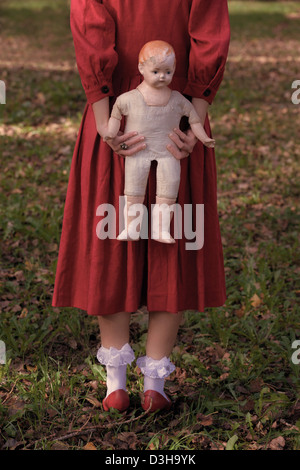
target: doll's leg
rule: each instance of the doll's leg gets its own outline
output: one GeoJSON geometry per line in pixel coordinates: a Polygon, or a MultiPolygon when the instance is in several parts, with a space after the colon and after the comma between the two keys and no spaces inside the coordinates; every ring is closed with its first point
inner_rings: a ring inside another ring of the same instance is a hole
{"type": "Polygon", "coordinates": [[[151,164],[151,160],[142,156],[136,156],[132,157],[127,157],[125,161],[125,187],[124,191],[125,195],[124,219],[125,225],[124,229],[117,238],[122,241],[135,240],[139,240],[141,227],[144,211],[143,205],[150,168],[151,164]]]}
{"type": "Polygon", "coordinates": [[[157,190],[156,203],[153,208],[152,213],[152,238],[160,242],[167,243],[175,243],[175,241],[170,234],[170,225],[173,214],[172,206],[176,202],[180,181],[180,161],[175,159],[174,157],[158,158],[157,175],[157,190]]]}
{"type": "Polygon", "coordinates": [[[120,312],[112,315],[99,316],[98,319],[100,329],[101,341],[101,346],[97,353],[97,358],[100,363],[106,366],[107,380],[107,390],[106,397],[103,401],[104,409],[115,408],[121,411],[125,410],[129,405],[129,398],[126,389],[126,379],[127,365],[131,363],[134,359],[134,354],[132,349],[129,344],[129,326],[131,313],[125,312],[120,312]]]}
{"type": "Polygon", "coordinates": [[[164,392],[164,386],[165,378],[169,376],[175,369],[169,358],[175,343],[182,318],[182,312],[175,314],[167,312],[149,312],[149,320],[148,333],[146,347],[146,356],[137,359],[137,364],[144,375],[144,393],[145,401],[143,407],[147,410],[150,405],[152,410],[158,409],[169,408],[171,404],[169,399],[164,392]],[[149,400],[152,399],[152,407],[149,400]]]}

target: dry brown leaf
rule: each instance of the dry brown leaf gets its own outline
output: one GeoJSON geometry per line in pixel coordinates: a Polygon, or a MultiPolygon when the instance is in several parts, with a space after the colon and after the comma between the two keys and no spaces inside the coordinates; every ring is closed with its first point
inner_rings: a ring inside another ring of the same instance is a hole
{"type": "Polygon", "coordinates": [[[282,437],[284,436],[279,436],[279,437],[272,439],[268,447],[271,450],[283,450],[283,449],[285,446],[285,439],[282,437]]]}
{"type": "Polygon", "coordinates": [[[8,410],[9,416],[13,416],[19,412],[22,412],[25,408],[26,403],[23,400],[19,399],[17,396],[13,396],[9,398],[9,399],[6,403],[7,408],[8,406],[8,410]]]}
{"type": "Polygon", "coordinates": [[[51,450],[69,450],[69,445],[65,443],[58,441],[57,441],[51,446],[51,450]]]}
{"type": "Polygon", "coordinates": [[[262,300],[260,298],[257,294],[254,294],[251,298],[251,304],[253,307],[257,307],[261,304],[262,300]]]}
{"type": "Polygon", "coordinates": [[[252,393],[259,392],[260,392],[262,388],[264,383],[262,379],[260,378],[256,378],[250,382],[250,390],[252,393]]]}
{"type": "Polygon", "coordinates": [[[18,318],[26,318],[28,313],[28,309],[24,307],[21,312],[18,318]]]}
{"type": "Polygon", "coordinates": [[[245,312],[245,306],[242,306],[240,309],[235,312],[235,313],[238,318],[242,318],[244,316],[245,312]]]}
{"type": "Polygon", "coordinates": [[[96,446],[91,442],[89,442],[82,448],[85,450],[97,450],[96,446]]]}
{"type": "Polygon", "coordinates": [[[100,402],[97,398],[92,395],[88,395],[86,398],[87,401],[97,408],[100,408],[101,407],[101,403],[100,402]]]}
{"type": "Polygon", "coordinates": [[[45,96],[42,92],[38,92],[36,96],[36,100],[35,100],[37,104],[44,105],[46,101],[46,97],[45,96]]]}
{"type": "Polygon", "coordinates": [[[225,373],[223,374],[218,378],[221,380],[221,381],[226,379],[227,377],[228,379],[229,373],[225,373]]]}
{"type": "Polygon", "coordinates": [[[207,415],[207,416],[200,413],[198,414],[197,415],[197,419],[202,426],[211,426],[213,423],[213,416],[211,415],[207,415]]]}

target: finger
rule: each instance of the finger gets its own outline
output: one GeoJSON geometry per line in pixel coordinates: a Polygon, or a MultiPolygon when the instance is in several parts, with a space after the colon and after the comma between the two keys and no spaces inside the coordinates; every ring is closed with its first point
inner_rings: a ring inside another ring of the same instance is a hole
{"type": "Polygon", "coordinates": [[[126,140],[126,144],[129,146],[132,146],[138,143],[142,142],[146,141],[145,140],[144,136],[136,135],[138,136],[135,136],[126,140]]]}
{"type": "Polygon", "coordinates": [[[189,155],[188,152],[180,150],[179,148],[172,145],[168,145],[167,148],[170,153],[177,159],[180,160],[187,157],[189,155]]]}
{"type": "Polygon", "coordinates": [[[124,142],[133,137],[138,135],[138,133],[134,131],[130,132],[129,132],[116,137],[116,144],[124,143],[124,142]]]}
{"type": "Polygon", "coordinates": [[[192,152],[195,145],[196,141],[193,137],[191,140],[191,137],[186,138],[186,140],[184,143],[177,135],[173,134],[169,136],[171,137],[170,138],[176,145],[180,150],[181,151],[187,152],[189,154],[192,152]]]}
{"type": "Polygon", "coordinates": [[[119,155],[125,157],[129,157],[134,155],[140,151],[145,149],[146,148],[146,144],[144,143],[137,143],[137,144],[132,146],[126,150],[122,150],[119,152],[118,153],[119,155]]]}
{"type": "Polygon", "coordinates": [[[184,145],[184,143],[175,133],[171,133],[170,132],[169,137],[176,145],[179,149],[182,149],[184,145]]]}
{"type": "Polygon", "coordinates": [[[179,137],[182,141],[186,141],[187,139],[187,134],[181,131],[180,129],[174,128],[174,130],[173,130],[179,137]]]}

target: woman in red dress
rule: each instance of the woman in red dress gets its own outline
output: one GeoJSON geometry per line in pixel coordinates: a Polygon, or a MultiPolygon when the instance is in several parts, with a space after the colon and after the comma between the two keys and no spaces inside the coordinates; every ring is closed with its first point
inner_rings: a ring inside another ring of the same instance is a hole
{"type": "MultiPolygon", "coordinates": [[[[171,86],[191,99],[209,136],[210,130],[207,109],[212,102],[222,81],[228,50],[230,33],[227,0],[71,0],[71,25],[78,68],[87,101],[74,152],[69,178],[52,305],[61,307],[70,306],[86,310],[88,314],[98,316],[102,343],[97,355],[99,361],[107,367],[107,393],[103,403],[105,409],[112,407],[122,410],[127,408],[129,400],[126,390],[126,366],[132,362],[134,355],[129,343],[129,324],[131,314],[144,304],[149,312],[149,322],[146,355],[137,362],[145,376],[143,408],[156,409],[169,408],[170,402],[163,390],[164,379],[175,369],[169,358],[175,342],[183,310],[203,311],[205,307],[215,307],[223,305],[226,299],[223,256],[217,209],[217,177],[214,151],[196,140],[191,131],[184,132],[177,130],[171,137],[173,143],[169,150],[177,158],[181,159],[181,179],[177,204],[204,205],[204,246],[198,250],[187,250],[185,236],[169,246],[148,238],[133,242],[123,242],[111,238],[99,239],[95,230],[101,218],[96,211],[100,204],[110,204],[114,206],[119,221],[119,196],[124,192],[124,158],[132,158],[143,146],[143,135],[121,134],[108,145],[102,138],[102,131],[115,98],[122,93],[136,88],[142,80],[137,65],[139,51],[146,42],[158,39],[168,42],[174,47],[176,55],[176,70],[171,86]],[[122,143],[126,143],[127,149],[120,148],[122,143]]],[[[145,203],[150,208],[155,202],[155,166],[150,171],[145,203]]]]}

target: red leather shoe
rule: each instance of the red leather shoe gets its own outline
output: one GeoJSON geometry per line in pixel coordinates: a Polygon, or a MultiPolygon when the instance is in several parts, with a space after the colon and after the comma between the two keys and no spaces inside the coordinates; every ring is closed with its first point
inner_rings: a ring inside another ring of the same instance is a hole
{"type": "Polygon", "coordinates": [[[162,395],[159,392],[151,390],[147,390],[143,395],[142,403],[141,404],[143,409],[146,411],[148,410],[153,412],[159,410],[168,410],[172,407],[172,402],[168,399],[167,399],[162,395]]]}
{"type": "Polygon", "coordinates": [[[104,398],[102,402],[104,410],[107,411],[111,408],[117,409],[119,411],[124,411],[128,408],[130,403],[128,394],[125,390],[121,389],[119,389],[111,393],[105,398],[104,398]]]}

